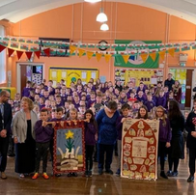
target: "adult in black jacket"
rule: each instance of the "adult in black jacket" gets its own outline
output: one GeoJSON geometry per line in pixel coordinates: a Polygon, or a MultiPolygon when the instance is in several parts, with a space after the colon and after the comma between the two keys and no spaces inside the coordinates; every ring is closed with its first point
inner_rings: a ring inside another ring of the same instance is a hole
{"type": "Polygon", "coordinates": [[[1,91],[0,94],[0,156],[1,154],[0,161],[0,167],[1,177],[2,179],[6,179],[7,177],[5,173],[5,171],[7,163],[7,156],[9,141],[9,135],[11,131],[12,113],[11,105],[7,103],[8,100],[10,96],[9,92],[5,91],[1,91]]]}
{"type": "Polygon", "coordinates": [[[164,86],[168,86],[168,90],[171,91],[172,90],[172,86],[173,86],[175,82],[176,81],[172,79],[172,74],[170,73],[168,73],[168,80],[167,78],[164,82],[164,86]]]}
{"type": "Polygon", "coordinates": [[[188,116],[186,121],[186,125],[185,127],[188,133],[187,141],[187,145],[189,149],[189,167],[190,175],[188,179],[187,178],[187,182],[193,182],[194,180],[195,167],[196,153],[196,100],[194,100],[193,110],[190,112],[188,116]]]}
{"type": "Polygon", "coordinates": [[[168,158],[169,166],[168,176],[176,176],[178,175],[178,171],[179,159],[183,159],[184,157],[184,147],[183,134],[185,123],[184,117],[181,112],[179,106],[179,104],[174,100],[169,100],[168,106],[169,110],[168,113],[168,117],[170,122],[170,126],[172,130],[172,133],[171,146],[169,149],[169,154],[168,158]],[[173,167],[173,172],[172,170],[173,167]]]}

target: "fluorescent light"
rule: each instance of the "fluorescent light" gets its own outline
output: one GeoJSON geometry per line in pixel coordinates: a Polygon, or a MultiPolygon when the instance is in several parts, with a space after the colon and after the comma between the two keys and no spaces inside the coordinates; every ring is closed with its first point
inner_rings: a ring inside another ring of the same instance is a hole
{"type": "Polygon", "coordinates": [[[100,11],[100,12],[97,16],[96,21],[101,22],[106,22],[108,19],[106,14],[104,12],[102,7],[100,11]]]}
{"type": "Polygon", "coordinates": [[[102,0],[84,0],[85,2],[94,3],[100,2],[102,0]]]}
{"type": "Polygon", "coordinates": [[[105,31],[109,30],[109,26],[105,23],[101,25],[100,30],[105,31]]]}

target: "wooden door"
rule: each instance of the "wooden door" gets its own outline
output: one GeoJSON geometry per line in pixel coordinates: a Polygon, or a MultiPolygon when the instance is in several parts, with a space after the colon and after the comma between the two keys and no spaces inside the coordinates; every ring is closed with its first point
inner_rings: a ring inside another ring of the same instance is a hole
{"type": "Polygon", "coordinates": [[[27,77],[27,65],[20,65],[20,70],[21,76],[20,80],[21,88],[21,94],[22,96],[22,92],[25,87],[26,87],[27,77]]]}
{"type": "Polygon", "coordinates": [[[187,68],[186,77],[186,88],[185,101],[186,99],[185,103],[185,107],[188,108],[192,107],[191,106],[191,104],[192,96],[191,98],[192,88],[192,79],[193,71],[195,70],[188,70],[187,68]]]}

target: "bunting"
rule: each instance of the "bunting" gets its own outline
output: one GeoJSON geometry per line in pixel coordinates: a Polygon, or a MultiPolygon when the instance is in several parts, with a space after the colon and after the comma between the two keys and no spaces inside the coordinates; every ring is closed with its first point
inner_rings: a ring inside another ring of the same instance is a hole
{"type": "Polygon", "coordinates": [[[148,54],[144,53],[139,55],[141,56],[141,57],[144,63],[145,63],[148,57],[148,54]]]}
{"type": "Polygon", "coordinates": [[[127,64],[128,61],[130,57],[130,55],[122,55],[123,58],[125,63],[127,64]]]}
{"type": "Polygon", "coordinates": [[[79,57],[82,57],[84,55],[85,51],[84,49],[78,49],[79,55],[79,57]]]}
{"type": "Polygon", "coordinates": [[[87,51],[87,56],[89,61],[91,59],[94,53],[95,52],[89,51],[87,51]]]}
{"type": "Polygon", "coordinates": [[[22,51],[16,51],[18,59],[19,60],[24,52],[22,51]]]}
{"type": "Polygon", "coordinates": [[[154,62],[156,59],[156,52],[152,52],[154,53],[150,53],[149,55],[154,62]]]}
{"type": "Polygon", "coordinates": [[[162,60],[164,60],[166,52],[165,50],[161,51],[160,50],[159,54],[162,60]]]}
{"type": "Polygon", "coordinates": [[[33,52],[27,51],[25,52],[28,59],[30,60],[33,52]]]}
{"type": "Polygon", "coordinates": [[[170,48],[172,49],[168,49],[168,52],[173,58],[175,53],[175,48],[170,48]]]}
{"type": "Polygon", "coordinates": [[[9,57],[13,54],[15,50],[14,50],[10,48],[8,48],[8,55],[9,57]]]}
{"type": "Polygon", "coordinates": [[[96,56],[98,63],[102,57],[102,53],[98,53],[97,51],[96,56]]]}
{"type": "Polygon", "coordinates": [[[105,54],[105,59],[107,63],[109,62],[112,56],[111,54],[105,54]]]}

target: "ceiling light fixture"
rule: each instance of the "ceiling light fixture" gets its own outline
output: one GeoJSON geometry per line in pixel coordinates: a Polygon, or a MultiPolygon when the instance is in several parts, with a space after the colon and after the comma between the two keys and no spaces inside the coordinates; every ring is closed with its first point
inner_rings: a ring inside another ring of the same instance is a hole
{"type": "Polygon", "coordinates": [[[107,15],[104,13],[104,9],[102,8],[101,7],[100,12],[97,16],[96,21],[100,22],[104,22],[108,21],[107,15]]]}
{"type": "Polygon", "coordinates": [[[84,0],[85,2],[94,3],[100,2],[102,0],[84,0]]]}
{"type": "Polygon", "coordinates": [[[105,23],[101,25],[100,30],[105,31],[109,30],[109,26],[105,23]]]}

